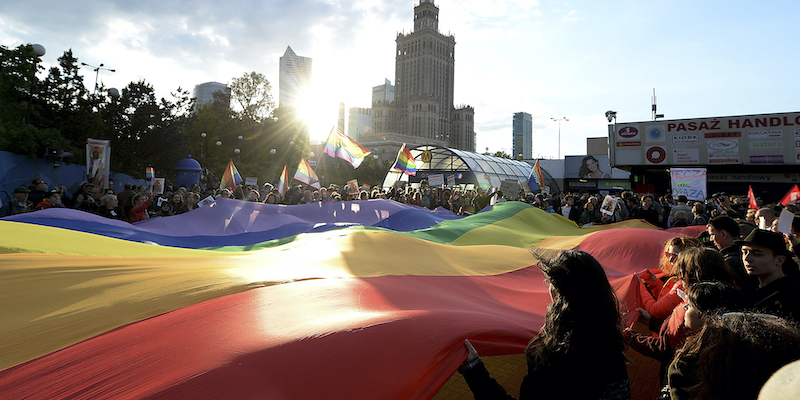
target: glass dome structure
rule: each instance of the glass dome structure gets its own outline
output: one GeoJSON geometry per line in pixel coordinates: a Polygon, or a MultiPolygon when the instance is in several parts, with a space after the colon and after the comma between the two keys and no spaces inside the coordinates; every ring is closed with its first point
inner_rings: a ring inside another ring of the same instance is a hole
{"type": "MultiPolygon", "coordinates": [[[[524,191],[531,191],[527,182],[533,166],[526,162],[485,155],[461,150],[432,145],[422,145],[409,149],[416,161],[417,175],[411,176],[394,171],[388,171],[383,184],[384,189],[390,187],[397,181],[411,183],[417,183],[433,174],[444,174],[446,184],[452,175],[455,177],[455,185],[447,186],[456,186],[473,184],[475,188],[489,189],[489,186],[499,188],[502,182],[508,180],[516,181],[524,191]]],[[[549,175],[543,171],[547,182],[553,189],[555,183],[549,175]]]]}

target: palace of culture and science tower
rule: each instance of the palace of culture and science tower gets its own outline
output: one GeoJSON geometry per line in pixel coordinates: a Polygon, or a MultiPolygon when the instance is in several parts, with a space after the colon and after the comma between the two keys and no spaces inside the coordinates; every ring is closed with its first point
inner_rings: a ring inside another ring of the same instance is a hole
{"type": "MultiPolygon", "coordinates": [[[[475,152],[474,109],[469,106],[454,107],[454,56],[455,40],[453,35],[446,36],[438,31],[438,18],[439,10],[432,0],[422,0],[414,9],[414,31],[408,34],[398,33],[397,40],[395,82],[393,99],[389,96],[374,96],[371,112],[371,129],[357,136],[360,144],[370,149],[388,147],[396,150],[403,142],[410,148],[417,145],[430,144],[475,152]]],[[[391,89],[389,82],[372,90],[380,88],[391,89]]]]}

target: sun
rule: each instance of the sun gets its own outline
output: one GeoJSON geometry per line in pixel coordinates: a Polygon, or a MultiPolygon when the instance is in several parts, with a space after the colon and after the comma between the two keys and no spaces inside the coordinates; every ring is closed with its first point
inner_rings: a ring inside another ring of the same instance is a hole
{"type": "Polygon", "coordinates": [[[308,127],[309,138],[312,142],[323,142],[327,139],[332,127],[336,125],[338,120],[338,115],[339,103],[328,90],[312,83],[312,84],[301,91],[297,98],[296,108],[300,116],[306,123],[308,127]]]}

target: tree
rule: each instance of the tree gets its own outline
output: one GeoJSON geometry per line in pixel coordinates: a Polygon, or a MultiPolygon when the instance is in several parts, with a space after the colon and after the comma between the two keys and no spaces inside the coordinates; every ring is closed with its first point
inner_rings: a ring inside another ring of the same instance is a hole
{"type": "Polygon", "coordinates": [[[233,79],[230,85],[231,99],[235,106],[237,115],[241,120],[247,120],[260,123],[267,119],[271,118],[274,105],[270,91],[271,87],[270,83],[263,74],[255,72],[246,73],[241,77],[233,79]]]}

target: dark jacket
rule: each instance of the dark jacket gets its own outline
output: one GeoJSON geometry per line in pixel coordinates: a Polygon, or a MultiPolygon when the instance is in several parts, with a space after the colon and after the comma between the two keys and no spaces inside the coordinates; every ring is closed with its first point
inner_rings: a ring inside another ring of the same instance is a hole
{"type": "MultiPolygon", "coordinates": [[[[552,360],[549,366],[537,365],[528,356],[528,375],[522,380],[519,399],[630,399],[631,393],[627,370],[623,360],[613,365],[608,364],[608,360],[576,360],[570,359],[552,360]]],[[[481,361],[475,367],[461,371],[476,400],[493,399],[513,399],[497,381],[491,377],[481,361]]]]}
{"type": "Polygon", "coordinates": [[[800,278],[793,276],[785,276],[755,291],[751,298],[753,308],[763,312],[791,319],[796,322],[800,322],[800,278]]]}

